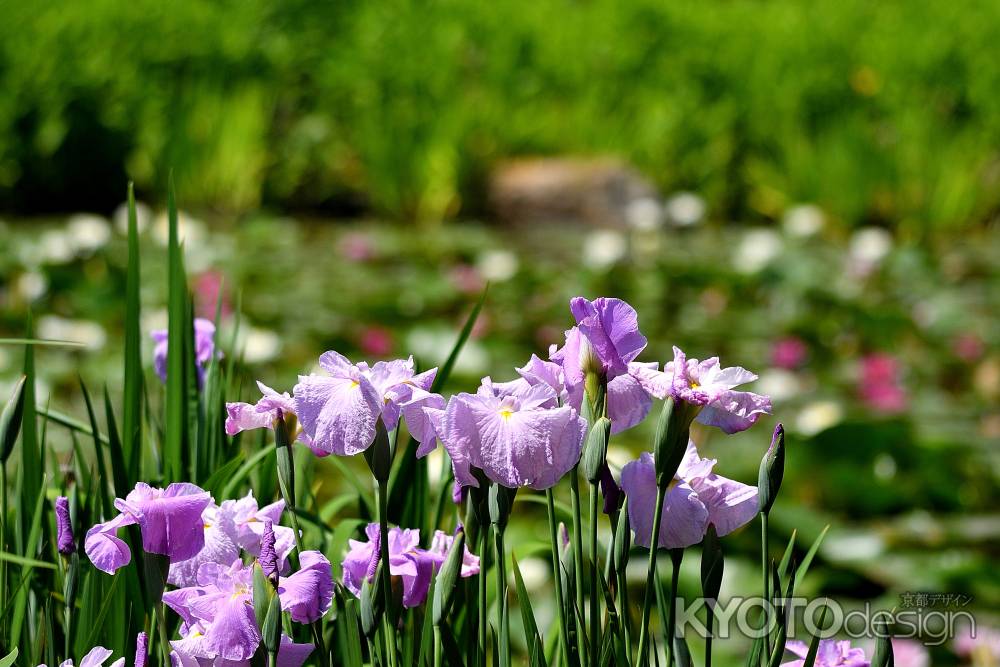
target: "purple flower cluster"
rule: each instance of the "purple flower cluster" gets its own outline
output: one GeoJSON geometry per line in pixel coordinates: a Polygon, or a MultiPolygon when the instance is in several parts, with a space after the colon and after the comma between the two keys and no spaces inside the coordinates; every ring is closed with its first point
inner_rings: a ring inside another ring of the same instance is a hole
{"type": "MultiPolygon", "coordinates": [[[[182,638],[170,643],[183,664],[197,664],[202,661],[219,659],[241,663],[253,657],[262,640],[254,614],[252,566],[237,560],[226,566],[213,562],[203,563],[197,570],[197,584],[165,592],[162,600],[180,616],[183,622],[180,632],[182,638]]],[[[332,606],[333,586],[330,562],[317,551],[305,551],[300,554],[301,569],[282,579],[278,591],[282,609],[290,613],[292,620],[301,623],[311,623],[324,615],[332,606]]],[[[283,637],[278,654],[286,653],[285,665],[301,665],[314,646],[310,644],[295,644],[283,637]]]]}
{"type": "MultiPolygon", "coordinates": [[[[853,648],[849,641],[839,640],[820,640],[815,663],[816,667],[869,667],[871,663],[862,648],[853,648]]],[[[786,650],[802,659],[783,663],[780,667],[803,667],[809,648],[805,642],[791,640],[786,643],[786,650]]]]}
{"type": "MultiPolygon", "coordinates": [[[[410,608],[422,605],[427,596],[433,572],[443,564],[455,538],[439,530],[435,532],[429,549],[419,548],[419,530],[394,527],[388,533],[389,555],[388,559],[390,576],[399,578],[402,584],[404,606],[410,608]]],[[[372,582],[380,557],[379,551],[380,529],[378,523],[371,523],[366,528],[367,542],[349,540],[349,550],[342,563],[344,587],[359,597],[364,580],[372,582]]],[[[466,547],[460,573],[463,578],[478,574],[480,567],[479,558],[470,553],[466,547]]]]}
{"type": "MultiPolygon", "coordinates": [[[[214,356],[221,357],[221,352],[216,352],[215,341],[216,326],[212,321],[202,318],[194,318],[194,353],[197,366],[198,387],[203,386],[205,369],[214,356]]],[[[151,336],[156,345],[154,349],[154,368],[162,383],[167,382],[168,329],[151,331],[151,336]]]]}
{"type": "MultiPolygon", "coordinates": [[[[168,582],[178,588],[163,593],[163,601],[182,617],[181,639],[172,643],[176,664],[205,666],[210,664],[247,665],[262,641],[253,608],[252,565],[244,564],[243,553],[268,563],[284,611],[297,623],[313,623],[331,609],[334,587],[330,562],[317,551],[304,551],[299,554],[300,569],[292,573],[287,558],[295,543],[293,530],[279,525],[285,502],[279,501],[261,508],[252,494],[216,505],[208,493],[191,484],[172,484],[161,490],[141,483],[124,499],[114,503],[121,514],[88,530],[85,545],[86,553],[96,567],[110,574],[131,561],[128,545],[116,535],[120,527],[139,524],[144,552],[167,556],[170,563],[168,582]]],[[[277,662],[284,667],[299,667],[313,648],[311,644],[296,644],[283,637],[277,662]]]]}

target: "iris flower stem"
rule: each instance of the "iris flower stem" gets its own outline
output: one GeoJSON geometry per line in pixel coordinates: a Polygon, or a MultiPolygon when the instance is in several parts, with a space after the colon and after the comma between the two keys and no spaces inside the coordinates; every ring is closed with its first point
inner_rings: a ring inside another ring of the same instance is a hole
{"type": "Polygon", "coordinates": [[[590,657],[591,665],[598,665],[601,641],[601,627],[598,573],[598,496],[596,484],[591,484],[590,491],[590,587],[590,657]]]}
{"type": "Polygon", "coordinates": [[[648,666],[649,624],[652,603],[657,586],[655,581],[656,571],[656,554],[658,546],[663,505],[668,484],[658,484],[649,553],[646,587],[640,627],[639,650],[636,663],[641,667],[648,666]]]}
{"type": "Polygon", "coordinates": [[[161,600],[154,605],[157,625],[164,667],[170,667],[171,663],[169,638],[167,632],[164,609],[164,605],[161,600]]]}
{"type": "Polygon", "coordinates": [[[564,663],[569,665],[569,649],[567,624],[564,615],[560,552],[558,540],[558,530],[555,512],[553,489],[546,489],[546,494],[552,556],[552,562],[555,579],[555,592],[561,649],[564,663]]]}
{"type": "Polygon", "coordinates": [[[436,624],[433,629],[434,634],[433,651],[433,663],[434,667],[442,667],[442,639],[440,626],[436,624]]]}
{"type": "Polygon", "coordinates": [[[392,620],[391,608],[392,598],[389,567],[388,520],[388,493],[387,482],[383,483],[376,479],[376,490],[378,510],[378,519],[380,531],[380,555],[384,567],[383,575],[380,579],[384,606],[383,617],[385,624],[383,628],[385,636],[387,653],[386,658],[390,664],[394,664],[395,652],[392,640],[392,620]]]}
{"type": "MultiPolygon", "coordinates": [[[[6,537],[8,509],[7,492],[8,485],[7,472],[5,463],[0,462],[0,550],[7,551],[6,537]]],[[[7,594],[6,587],[6,563],[0,563],[0,598],[6,598],[7,594]]],[[[0,634],[6,635],[6,627],[7,625],[6,614],[4,618],[0,619],[0,634]]]]}
{"type": "Polygon", "coordinates": [[[762,628],[764,631],[765,655],[770,655],[770,638],[767,630],[770,622],[769,611],[770,589],[770,584],[768,562],[769,543],[768,528],[768,515],[765,511],[760,513],[761,523],[761,563],[763,583],[762,628]]]}
{"type": "MultiPolygon", "coordinates": [[[[584,612],[582,571],[583,565],[583,532],[577,466],[571,469],[570,478],[571,504],[573,515],[573,534],[572,545],[574,558],[575,600],[576,612],[574,616],[578,625],[582,626],[582,616],[584,612]]],[[[577,635],[581,642],[585,636],[585,629],[580,626],[577,635]]],[[[588,656],[587,652],[582,646],[579,652],[581,656],[588,656]]]]}
{"type": "Polygon", "coordinates": [[[671,667],[674,660],[674,643],[676,636],[676,613],[678,598],[678,589],[681,564],[684,552],[683,549],[677,549],[672,551],[672,570],[671,585],[670,606],[668,610],[668,618],[669,640],[667,648],[667,667],[671,667]]]}
{"type": "Polygon", "coordinates": [[[479,544],[480,570],[478,575],[479,593],[478,616],[478,627],[480,659],[479,663],[480,667],[485,667],[487,660],[487,617],[488,603],[487,588],[488,536],[489,528],[485,524],[480,526],[479,544]]]}
{"type": "Polygon", "coordinates": [[[499,652],[500,658],[499,663],[501,667],[510,667],[509,624],[509,619],[507,595],[507,577],[505,561],[504,528],[494,522],[493,527],[495,538],[496,558],[495,569],[497,589],[498,623],[500,641],[499,652]]]}
{"type": "Polygon", "coordinates": [[[706,627],[707,631],[705,641],[705,650],[706,650],[704,663],[705,667],[711,667],[712,661],[712,644],[714,632],[714,612],[713,608],[710,604],[706,610],[706,627]]]}

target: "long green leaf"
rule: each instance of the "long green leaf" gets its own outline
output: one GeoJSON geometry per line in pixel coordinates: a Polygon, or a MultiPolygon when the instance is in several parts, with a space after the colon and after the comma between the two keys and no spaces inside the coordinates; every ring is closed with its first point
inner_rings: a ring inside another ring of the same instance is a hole
{"type": "MultiPolygon", "coordinates": [[[[81,377],[79,383],[84,399],[91,425],[89,434],[93,435],[95,456],[98,470],[100,489],[99,496],[102,504],[101,508],[106,518],[111,517],[112,503],[108,495],[108,478],[103,449],[107,439],[102,440],[99,433],[96,417],[90,395],[81,377]]],[[[121,478],[115,477],[113,481],[113,487],[116,494],[124,498],[127,493],[127,477],[123,476],[121,478]]]]}
{"type": "Polygon", "coordinates": [[[794,588],[798,589],[800,584],[820,547],[831,525],[827,525],[821,532],[811,546],[798,568],[794,578],[794,588]]]}
{"type": "MultiPolygon", "coordinates": [[[[33,507],[41,488],[41,481],[43,474],[43,466],[38,439],[36,406],[34,350],[32,346],[26,346],[24,353],[24,405],[21,421],[21,457],[20,474],[21,488],[20,507],[25,508],[33,507]]],[[[20,517],[19,547],[24,545],[24,541],[30,530],[33,517],[29,513],[21,512],[20,517]]],[[[26,319],[26,337],[31,339],[33,330],[32,317],[30,311],[26,319]]]]}
{"type": "Polygon", "coordinates": [[[0,560],[14,563],[25,567],[32,568],[57,569],[57,566],[53,563],[38,560],[2,551],[0,551],[0,560]]]}
{"type": "Polygon", "coordinates": [[[526,644],[529,648],[530,661],[532,665],[545,664],[545,658],[534,613],[528,593],[516,558],[512,552],[511,557],[515,582],[515,588],[524,629],[526,644]]]}
{"type": "Polygon", "coordinates": [[[185,366],[184,341],[191,337],[192,331],[188,324],[189,315],[187,286],[178,234],[178,218],[174,180],[171,172],[168,188],[168,337],[165,436],[162,461],[164,477],[166,482],[179,481],[184,475],[183,454],[188,445],[187,374],[188,370],[185,366]]]}
{"type": "MultiPolygon", "coordinates": [[[[30,559],[30,555],[36,552],[41,535],[43,510],[45,496],[44,479],[38,479],[40,489],[35,500],[30,506],[34,507],[34,512],[29,516],[30,524],[27,540],[25,544],[24,553],[25,558],[30,559]]],[[[28,586],[19,590],[16,598],[11,628],[11,639],[20,640],[20,632],[26,616],[28,597],[28,586]]],[[[25,577],[29,582],[33,565],[23,565],[25,577]]]]}
{"type": "Polygon", "coordinates": [[[99,442],[105,445],[109,444],[109,440],[107,436],[99,431],[70,416],[58,411],[42,406],[36,406],[37,414],[44,416],[47,420],[65,427],[71,431],[90,437],[96,437],[99,442]]]}
{"type": "Polygon", "coordinates": [[[0,660],[0,667],[10,667],[13,665],[19,654],[19,649],[15,646],[11,652],[0,660]]]}
{"type": "Polygon", "coordinates": [[[134,186],[131,181],[128,185],[128,259],[126,278],[125,315],[124,379],[123,383],[124,395],[122,446],[130,479],[138,479],[141,454],[142,430],[143,373],[141,355],[140,263],[134,186]]]}
{"type": "Polygon", "coordinates": [[[232,498],[238,486],[245,480],[250,473],[266,459],[269,454],[273,454],[273,449],[267,448],[263,448],[256,452],[241,465],[227,482],[220,495],[221,498],[232,498]]]}
{"type": "Polygon", "coordinates": [[[0,345],[13,345],[63,347],[86,347],[86,344],[81,342],[49,339],[38,339],[27,337],[23,338],[0,338],[0,345]]]}

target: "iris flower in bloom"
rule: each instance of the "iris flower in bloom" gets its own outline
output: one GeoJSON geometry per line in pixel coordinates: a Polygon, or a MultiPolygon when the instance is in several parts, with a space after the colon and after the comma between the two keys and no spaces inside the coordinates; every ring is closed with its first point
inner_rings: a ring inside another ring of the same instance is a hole
{"type": "MultiPolygon", "coordinates": [[[[171,655],[172,662],[175,667],[212,667],[212,665],[230,667],[251,667],[251,660],[214,660],[205,654],[200,645],[200,641],[204,637],[197,628],[192,628],[184,639],[171,642],[173,648],[171,655]]],[[[312,643],[295,643],[287,636],[282,634],[276,661],[278,667],[301,667],[315,647],[312,643]]]]}
{"type": "MultiPolygon", "coordinates": [[[[104,667],[106,661],[112,655],[113,651],[99,646],[92,649],[81,661],[79,667],[104,667]]],[[[120,658],[112,663],[109,667],[124,667],[125,663],[125,658],[120,658]]],[[[66,660],[60,664],[59,667],[74,667],[74,662],[71,660],[66,660]]],[[[43,663],[37,667],[47,667],[43,663]]]]}
{"type": "MultiPolygon", "coordinates": [[[[682,548],[698,543],[703,539],[709,524],[713,524],[719,536],[725,535],[748,523],[757,514],[757,488],[712,473],[717,460],[699,458],[693,443],[689,442],[688,448],[675,476],[676,482],[667,493],[664,499],[658,547],[663,548],[682,548]]],[[[654,457],[648,453],[622,467],[621,486],[628,498],[629,519],[634,533],[634,543],[649,549],[657,491],[654,457]]]]}
{"type": "MultiPolygon", "coordinates": [[[[859,648],[852,648],[849,641],[835,640],[820,640],[815,663],[816,667],[870,667],[870,660],[866,658],[864,650],[859,648]]],[[[803,659],[782,663],[782,667],[803,667],[805,658],[808,654],[809,646],[802,641],[789,640],[786,644],[786,650],[803,659]]]]}
{"type": "Polygon", "coordinates": [[[416,375],[412,359],[376,363],[370,367],[364,362],[353,364],[339,353],[328,351],[319,358],[319,365],[330,374],[299,376],[299,382],[294,388],[294,409],[314,451],[350,456],[366,450],[374,441],[377,421],[381,418],[387,430],[395,429],[402,414],[412,437],[421,443],[433,435],[422,407],[444,407],[444,399],[439,395],[430,392],[437,368],[416,375]]]}
{"type": "Polygon", "coordinates": [[[123,499],[116,499],[114,505],[121,513],[109,521],[95,525],[86,534],[85,551],[96,568],[111,574],[131,561],[131,552],[127,544],[117,537],[118,528],[138,523],[141,530],[143,550],[148,553],[167,555],[173,564],[194,557],[205,545],[205,537],[201,514],[211,502],[211,495],[190,483],[175,483],[162,490],[141,482],[123,499]]]}
{"type": "MultiPolygon", "coordinates": [[[[214,340],[216,329],[212,321],[202,318],[194,318],[194,348],[199,387],[203,386],[205,368],[215,355],[221,356],[221,352],[216,352],[214,340]]],[[[156,344],[154,351],[154,368],[163,383],[167,382],[168,329],[151,331],[151,336],[156,344]]]]}
{"type": "MultiPolygon", "coordinates": [[[[509,488],[530,487],[541,491],[553,486],[579,461],[586,423],[571,406],[559,406],[555,390],[545,382],[525,387],[493,384],[490,378],[485,378],[476,394],[463,393],[452,397],[445,410],[427,408],[425,412],[432,423],[433,429],[451,457],[457,482],[463,486],[480,486],[470,467],[481,469],[490,480],[509,488]]],[[[433,449],[433,443],[424,442],[417,455],[423,456],[433,449]]]]}
{"type": "Polygon", "coordinates": [[[644,370],[656,370],[657,363],[641,363],[633,361],[646,346],[646,338],[639,332],[637,312],[629,304],[619,299],[603,297],[590,301],[582,297],[574,297],[570,303],[570,309],[578,325],[565,332],[565,346],[550,353],[550,359],[562,365],[568,403],[580,411],[583,399],[585,374],[590,370],[601,374],[607,381],[607,415],[612,423],[612,433],[619,433],[641,422],[649,412],[652,402],[648,392],[637,379],[637,375],[644,370]]]}
{"type": "Polygon", "coordinates": [[[642,386],[653,396],[663,399],[669,396],[695,407],[699,410],[696,421],[709,426],[716,426],[728,434],[744,431],[753,425],[762,414],[771,414],[771,400],[767,397],[750,392],[734,391],[735,387],[757,379],[757,375],[740,367],[722,368],[717,356],[702,361],[687,358],[684,352],[674,346],[674,359],[666,364],[663,371],[647,368],[638,369],[637,377],[642,386]]]}
{"type": "MultiPolygon", "coordinates": [[[[434,568],[442,566],[454,538],[440,531],[436,531],[430,550],[419,548],[419,530],[394,527],[389,529],[389,568],[391,576],[400,578],[403,586],[403,605],[408,608],[419,606],[425,601],[434,568]]],[[[364,580],[373,581],[380,556],[379,551],[380,532],[378,523],[371,523],[366,527],[367,542],[349,540],[349,550],[343,561],[344,586],[359,597],[364,580]]],[[[461,577],[473,576],[479,572],[479,559],[465,548],[461,577]]]]}
{"type": "MultiPolygon", "coordinates": [[[[229,566],[212,563],[202,564],[198,569],[196,585],[164,592],[163,602],[180,615],[184,622],[181,629],[182,639],[171,643],[177,654],[196,659],[250,660],[262,640],[254,615],[252,567],[236,560],[229,566]]],[[[303,569],[282,580],[282,585],[288,587],[285,594],[279,589],[283,609],[291,612],[293,621],[302,622],[305,617],[315,620],[330,608],[333,592],[332,573],[329,562],[317,551],[303,551],[300,555],[303,569]]]]}
{"type": "Polygon", "coordinates": [[[261,542],[266,521],[272,521],[275,538],[275,549],[280,571],[286,567],[285,560],[294,546],[294,532],[289,528],[278,525],[284,509],[284,501],[280,500],[261,509],[250,491],[243,499],[225,501],[219,506],[211,504],[202,511],[201,522],[204,532],[204,546],[196,555],[189,559],[171,564],[167,582],[182,587],[196,585],[199,566],[210,562],[227,566],[240,557],[241,549],[256,557],[260,554],[261,542]]]}

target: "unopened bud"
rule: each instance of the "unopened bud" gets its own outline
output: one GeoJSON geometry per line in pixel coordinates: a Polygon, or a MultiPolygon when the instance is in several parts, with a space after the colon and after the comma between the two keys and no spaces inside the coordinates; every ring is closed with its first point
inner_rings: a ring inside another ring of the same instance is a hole
{"type": "Polygon", "coordinates": [[[277,579],[278,573],[278,566],[277,555],[275,549],[275,535],[273,529],[273,525],[271,519],[265,519],[260,551],[259,561],[264,575],[273,582],[277,579]]]}
{"type": "Polygon", "coordinates": [[[611,421],[606,417],[601,417],[596,420],[591,428],[584,447],[581,463],[581,468],[587,480],[592,484],[596,484],[600,479],[602,469],[605,465],[607,451],[611,427],[611,421]]]}
{"type": "Polygon", "coordinates": [[[134,667],[146,667],[148,654],[148,645],[149,641],[147,633],[143,632],[139,632],[136,639],[136,647],[134,667]]]}
{"type": "Polygon", "coordinates": [[[57,535],[57,546],[59,553],[69,557],[75,550],[73,530],[70,514],[69,501],[67,497],[61,496],[56,499],[55,504],[57,535]]]}
{"type": "Polygon", "coordinates": [[[714,524],[709,524],[703,543],[701,566],[701,576],[703,596],[707,601],[710,608],[714,608],[720,591],[724,568],[724,555],[722,549],[721,542],[718,537],[714,524]]]}
{"type": "Polygon", "coordinates": [[[778,494],[783,476],[785,457],[784,435],[783,426],[779,423],[775,428],[771,443],[760,464],[758,479],[758,507],[760,512],[765,514],[769,512],[778,494]]]}

